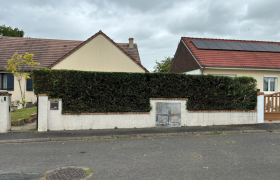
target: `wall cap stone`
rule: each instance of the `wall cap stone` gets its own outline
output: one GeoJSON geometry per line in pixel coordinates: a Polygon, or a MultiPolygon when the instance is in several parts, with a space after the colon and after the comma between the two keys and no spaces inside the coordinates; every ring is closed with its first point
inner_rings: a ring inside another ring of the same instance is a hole
{"type": "Polygon", "coordinates": [[[39,94],[36,96],[49,96],[46,94],[39,94]]]}
{"type": "Polygon", "coordinates": [[[0,96],[10,96],[13,95],[7,92],[0,92],[0,96]]]}
{"type": "Polygon", "coordinates": [[[188,100],[188,98],[150,98],[150,100],[188,100]]]}
{"type": "Polygon", "coordinates": [[[188,110],[188,112],[257,112],[257,110],[188,110]]]}
{"type": "Polygon", "coordinates": [[[264,92],[257,92],[257,95],[264,95],[264,92]]]}
{"type": "Polygon", "coordinates": [[[109,112],[107,113],[61,113],[64,115],[109,115],[124,114],[150,114],[150,112],[109,112]]]}

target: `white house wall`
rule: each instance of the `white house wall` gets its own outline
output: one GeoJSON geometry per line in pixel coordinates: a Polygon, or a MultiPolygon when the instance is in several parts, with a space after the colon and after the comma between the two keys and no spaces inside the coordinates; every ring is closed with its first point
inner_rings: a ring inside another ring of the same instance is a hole
{"type": "MultiPolygon", "coordinates": [[[[35,103],[37,101],[37,97],[34,93],[34,91],[26,91],[26,80],[23,78],[22,77],[21,84],[23,93],[25,93],[25,98],[27,102],[30,102],[35,103]]],[[[8,91],[8,93],[12,94],[12,97],[11,101],[15,101],[18,100],[22,102],[21,95],[21,94],[18,81],[14,75],[14,90],[12,91],[8,91]]],[[[7,90],[0,90],[0,92],[7,92],[7,90]]],[[[1,73],[11,73],[9,72],[1,71],[3,72],[0,72],[1,73]]],[[[22,108],[22,106],[19,106],[18,109],[22,108]]]]}
{"type": "Polygon", "coordinates": [[[201,74],[201,69],[198,69],[194,70],[186,72],[186,74],[193,75],[197,75],[201,74]]]}
{"type": "MultiPolygon", "coordinates": [[[[263,88],[264,77],[270,76],[273,77],[277,77],[276,80],[276,92],[279,92],[280,90],[280,83],[279,79],[280,75],[280,71],[259,70],[233,69],[217,69],[205,68],[204,73],[206,75],[210,74],[211,75],[230,75],[238,77],[245,76],[252,77],[256,79],[257,81],[257,89],[261,89],[260,90],[262,93],[264,89],[263,88]]],[[[276,93],[274,92],[270,92],[264,91],[265,94],[276,93]]]]}

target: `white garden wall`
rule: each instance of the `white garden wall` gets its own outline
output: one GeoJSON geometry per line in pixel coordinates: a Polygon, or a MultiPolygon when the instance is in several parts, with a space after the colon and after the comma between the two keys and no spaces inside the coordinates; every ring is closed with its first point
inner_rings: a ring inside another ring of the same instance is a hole
{"type": "Polygon", "coordinates": [[[203,112],[199,111],[201,112],[188,112],[187,119],[186,118],[184,123],[182,120],[183,125],[192,126],[203,126],[220,125],[224,125],[245,124],[256,124],[257,122],[257,111],[240,112],[236,111],[213,111],[203,112]]]}
{"type": "MultiPolygon", "coordinates": [[[[220,125],[243,124],[254,124],[264,122],[258,115],[257,110],[244,112],[246,111],[190,111],[186,110],[186,99],[176,99],[154,98],[150,99],[152,110],[148,113],[98,113],[74,115],[69,113],[62,114],[62,99],[50,99],[45,95],[39,95],[38,124],[38,131],[57,130],[78,130],[99,129],[126,128],[142,128],[157,127],[156,119],[157,115],[156,110],[156,103],[180,103],[180,126],[199,126],[220,125]],[[58,110],[51,110],[50,107],[52,101],[58,101],[58,110]]],[[[258,103],[259,106],[263,105],[263,101],[262,104],[258,103]]]]}
{"type": "Polygon", "coordinates": [[[5,133],[11,130],[11,94],[9,94],[6,92],[1,92],[0,95],[0,133],[5,133]]]}

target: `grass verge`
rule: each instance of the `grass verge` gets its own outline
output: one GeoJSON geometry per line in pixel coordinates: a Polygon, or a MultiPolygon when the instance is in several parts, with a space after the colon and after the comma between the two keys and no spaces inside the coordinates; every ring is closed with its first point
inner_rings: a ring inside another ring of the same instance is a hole
{"type": "Polygon", "coordinates": [[[11,120],[14,121],[18,120],[19,119],[25,118],[29,118],[31,114],[37,113],[37,107],[33,107],[29,108],[19,109],[13,112],[11,112],[11,120]]]}

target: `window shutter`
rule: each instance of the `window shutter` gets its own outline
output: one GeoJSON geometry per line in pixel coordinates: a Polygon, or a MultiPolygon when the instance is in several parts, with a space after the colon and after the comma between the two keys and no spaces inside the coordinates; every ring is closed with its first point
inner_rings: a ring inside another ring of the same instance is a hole
{"type": "Polygon", "coordinates": [[[27,79],[26,91],[33,91],[33,84],[32,79],[32,75],[30,73],[30,77],[31,79],[27,79]]]}
{"type": "Polygon", "coordinates": [[[14,91],[14,75],[11,73],[7,73],[7,90],[10,91],[14,91]]]}

